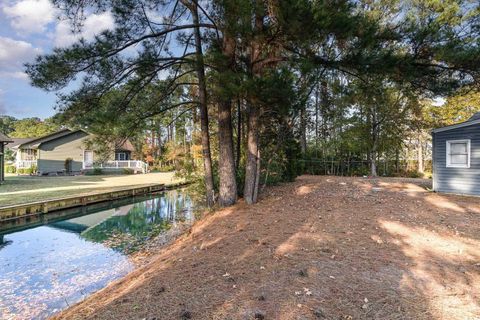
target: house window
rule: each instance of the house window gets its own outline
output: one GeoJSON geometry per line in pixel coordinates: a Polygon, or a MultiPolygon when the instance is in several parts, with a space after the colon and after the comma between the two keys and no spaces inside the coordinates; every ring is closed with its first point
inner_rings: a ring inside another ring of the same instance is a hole
{"type": "Polygon", "coordinates": [[[128,160],[127,158],[127,154],[124,152],[117,152],[115,155],[115,160],[118,161],[123,161],[128,160]]]}
{"type": "Polygon", "coordinates": [[[21,160],[28,160],[26,161],[36,160],[36,150],[32,149],[24,149],[23,152],[23,159],[21,160]]]}
{"type": "Polygon", "coordinates": [[[447,142],[446,150],[447,152],[447,167],[466,168],[470,168],[470,140],[452,140],[447,142]]]}

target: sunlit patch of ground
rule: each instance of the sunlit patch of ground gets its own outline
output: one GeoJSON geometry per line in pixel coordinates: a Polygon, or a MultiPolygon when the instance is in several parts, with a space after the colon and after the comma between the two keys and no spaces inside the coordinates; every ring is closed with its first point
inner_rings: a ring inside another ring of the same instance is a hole
{"type": "Polygon", "coordinates": [[[62,314],[57,318],[68,319],[130,319],[134,318],[179,319],[186,314],[195,319],[434,319],[480,319],[480,251],[480,227],[479,198],[439,195],[428,192],[429,181],[410,179],[373,179],[315,176],[301,176],[295,182],[266,189],[257,205],[248,206],[243,203],[217,212],[198,222],[189,234],[165,249],[149,264],[62,314]]]}
{"type": "Polygon", "coordinates": [[[480,317],[480,241],[460,236],[455,232],[445,233],[437,233],[426,228],[410,227],[404,224],[392,221],[379,220],[380,225],[398,241],[395,242],[412,262],[408,273],[404,274],[402,284],[414,290],[418,290],[429,297],[429,303],[432,314],[441,319],[474,319],[480,317]]]}
{"type": "Polygon", "coordinates": [[[179,182],[180,180],[175,178],[172,171],[167,173],[155,173],[131,175],[127,175],[77,176],[40,177],[34,176],[7,176],[4,184],[0,185],[0,207],[5,206],[37,201],[85,194],[97,192],[107,192],[129,187],[150,184],[157,184],[161,183],[168,184],[179,182]]]}

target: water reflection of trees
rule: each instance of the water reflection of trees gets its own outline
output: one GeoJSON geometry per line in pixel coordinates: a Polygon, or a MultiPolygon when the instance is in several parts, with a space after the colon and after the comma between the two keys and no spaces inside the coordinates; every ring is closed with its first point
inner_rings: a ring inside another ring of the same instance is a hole
{"type": "Polygon", "coordinates": [[[81,234],[86,240],[105,243],[115,249],[123,250],[126,249],[131,249],[142,242],[159,234],[167,230],[178,221],[189,220],[193,218],[192,209],[192,202],[189,196],[185,192],[173,190],[165,193],[162,196],[134,204],[127,212],[122,212],[122,207],[117,209],[114,215],[98,224],[87,229],[81,234]]]}
{"type": "Polygon", "coordinates": [[[9,240],[5,240],[4,238],[4,235],[0,234],[0,250],[7,246],[8,245],[12,243],[13,242],[9,240]]]}

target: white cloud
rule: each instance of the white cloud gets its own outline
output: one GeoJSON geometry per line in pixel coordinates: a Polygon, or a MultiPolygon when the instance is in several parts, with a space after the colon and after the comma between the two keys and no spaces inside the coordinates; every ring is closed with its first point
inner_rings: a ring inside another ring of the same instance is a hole
{"type": "Polygon", "coordinates": [[[0,78],[10,78],[22,80],[28,80],[28,76],[25,72],[19,71],[0,71],[0,78]]]}
{"type": "Polygon", "coordinates": [[[41,49],[33,47],[31,43],[0,36],[0,78],[12,78],[26,80],[28,76],[23,71],[23,64],[31,61],[38,55],[42,53],[41,49]]]}
{"type": "Polygon", "coordinates": [[[105,30],[109,29],[113,29],[114,25],[114,19],[110,12],[107,12],[99,14],[92,14],[87,16],[83,24],[83,28],[80,33],[73,33],[70,25],[68,21],[62,21],[57,24],[55,32],[55,45],[58,47],[63,47],[68,46],[80,39],[83,38],[87,40],[92,40],[94,36],[100,33],[105,30]]]}
{"type": "Polygon", "coordinates": [[[1,88],[0,91],[0,115],[6,114],[7,109],[5,104],[3,100],[3,96],[4,92],[1,88]]]}
{"type": "Polygon", "coordinates": [[[22,0],[15,3],[3,7],[3,12],[10,20],[10,25],[16,30],[22,33],[30,34],[37,33],[41,33],[45,32],[47,25],[55,20],[57,13],[57,11],[50,1],[51,0],[22,0]]]}

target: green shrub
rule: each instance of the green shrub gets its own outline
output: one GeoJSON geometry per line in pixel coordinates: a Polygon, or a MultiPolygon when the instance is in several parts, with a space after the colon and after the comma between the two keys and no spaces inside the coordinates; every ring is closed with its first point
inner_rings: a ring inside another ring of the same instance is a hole
{"type": "Polygon", "coordinates": [[[5,172],[8,173],[16,173],[16,167],[13,165],[6,165],[5,168],[5,172]]]}
{"type": "Polygon", "coordinates": [[[432,179],[432,175],[433,176],[431,171],[425,171],[423,177],[423,178],[428,179],[432,179]]]}
{"type": "Polygon", "coordinates": [[[369,168],[367,167],[358,167],[350,170],[350,176],[369,176],[370,174],[371,173],[369,168]]]}
{"type": "Polygon", "coordinates": [[[102,175],[104,173],[102,169],[100,168],[92,168],[94,169],[85,171],[85,175],[102,175]]]}
{"type": "Polygon", "coordinates": [[[69,173],[72,171],[72,167],[73,159],[69,157],[70,158],[66,158],[64,163],[64,167],[66,172],[69,173]]]}
{"type": "Polygon", "coordinates": [[[35,165],[33,165],[29,168],[20,168],[16,170],[16,173],[20,175],[31,175],[37,173],[37,166],[35,165]]]}
{"type": "Polygon", "coordinates": [[[129,175],[134,174],[134,170],[130,168],[123,168],[122,170],[122,174],[129,175]]]}
{"type": "Polygon", "coordinates": [[[418,172],[419,171],[408,171],[405,176],[409,178],[423,178],[423,174],[418,172]]]}

